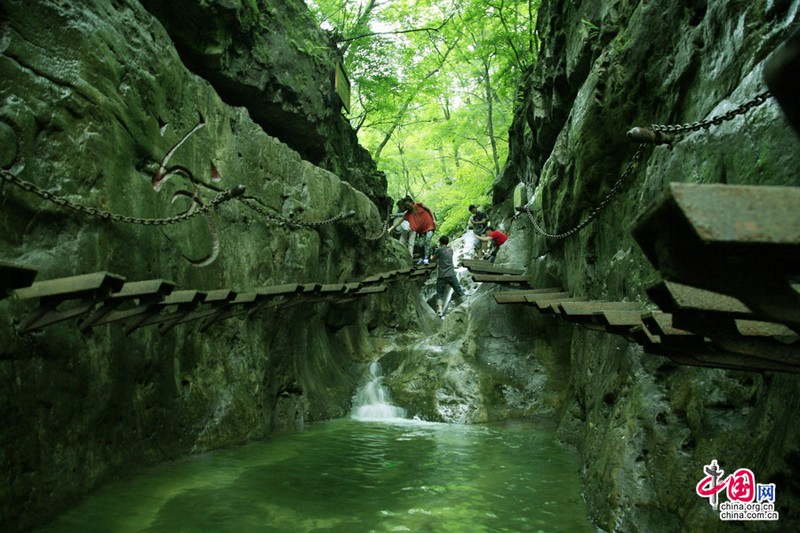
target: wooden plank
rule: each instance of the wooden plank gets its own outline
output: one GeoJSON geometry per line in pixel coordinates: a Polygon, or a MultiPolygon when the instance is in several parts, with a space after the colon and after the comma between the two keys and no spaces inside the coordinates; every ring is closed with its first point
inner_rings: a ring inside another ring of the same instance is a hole
{"type": "Polygon", "coordinates": [[[320,289],[320,294],[325,294],[345,292],[347,289],[347,285],[342,283],[337,283],[335,284],[323,284],[320,289]]]}
{"type": "Polygon", "coordinates": [[[785,324],[800,333],[800,296],[790,287],[800,270],[800,187],[677,183],[672,183],[666,196],[641,216],[633,228],[633,235],[647,257],[665,279],[735,297],[753,312],[753,319],[785,324]]]}
{"type": "Polygon", "coordinates": [[[14,292],[21,299],[49,298],[72,299],[78,299],[98,293],[111,293],[121,289],[125,281],[124,276],[102,271],[92,273],[37,282],[28,287],[18,289],[14,292]]]}
{"type": "Polygon", "coordinates": [[[255,291],[250,291],[243,293],[237,293],[236,296],[225,305],[216,310],[216,312],[205,319],[199,328],[199,332],[204,332],[211,326],[216,323],[249,311],[254,306],[258,304],[261,300],[266,298],[266,296],[255,291]]]}
{"type": "Polygon", "coordinates": [[[161,279],[153,279],[140,281],[126,282],[119,291],[112,294],[108,300],[125,300],[143,298],[158,295],[166,295],[170,293],[174,290],[175,284],[169,281],[161,279]]]}
{"type": "Polygon", "coordinates": [[[335,299],[333,303],[345,303],[353,301],[361,297],[384,292],[389,288],[384,285],[373,285],[371,286],[365,286],[354,292],[347,293],[335,299]]]}
{"type": "Polygon", "coordinates": [[[530,304],[535,305],[540,302],[548,302],[544,305],[549,305],[549,303],[552,303],[552,300],[569,298],[570,296],[568,292],[555,292],[551,293],[530,294],[525,296],[525,301],[530,304]]]}
{"type": "Polygon", "coordinates": [[[491,268],[495,266],[491,261],[474,259],[462,259],[462,263],[466,268],[475,267],[486,267],[491,268]]]}
{"type": "Polygon", "coordinates": [[[643,313],[642,320],[645,325],[654,335],[661,336],[675,336],[680,335],[691,336],[695,336],[695,334],[688,331],[673,327],[672,322],[672,315],[668,313],[660,312],[643,313]]]}
{"type": "Polygon", "coordinates": [[[787,343],[794,343],[800,337],[796,332],[784,325],[768,322],[740,319],[736,319],[734,323],[737,330],[742,336],[754,336],[773,337],[778,338],[787,343]]]}
{"type": "Polygon", "coordinates": [[[669,281],[663,281],[648,288],[647,293],[651,298],[663,311],[674,313],[684,311],[699,311],[707,313],[722,313],[737,317],[752,318],[754,314],[743,302],[733,297],[711,291],[669,281]]]}
{"type": "Polygon", "coordinates": [[[293,294],[301,292],[305,289],[300,284],[294,283],[284,284],[273,286],[260,287],[253,291],[262,296],[274,297],[293,294]]]}
{"type": "Polygon", "coordinates": [[[573,301],[564,301],[560,311],[566,315],[580,316],[578,315],[591,316],[598,312],[606,310],[633,310],[640,309],[641,305],[636,302],[611,302],[598,300],[580,301],[575,300],[573,301]]]}
{"type": "Polygon", "coordinates": [[[352,292],[356,291],[362,287],[362,283],[358,282],[351,282],[343,284],[345,285],[345,292],[352,292]]]}
{"type": "Polygon", "coordinates": [[[192,311],[180,318],[175,325],[211,317],[217,314],[222,310],[227,308],[229,303],[235,299],[237,293],[229,289],[218,289],[216,290],[207,291],[205,299],[201,303],[202,306],[208,306],[208,308],[199,310],[192,311]]]}
{"type": "Polygon", "coordinates": [[[495,301],[499,304],[516,304],[520,303],[524,304],[528,302],[524,298],[529,295],[545,294],[550,293],[558,293],[563,292],[561,288],[543,288],[541,289],[517,290],[495,292],[494,295],[495,301]]]}
{"type": "Polygon", "coordinates": [[[164,334],[175,325],[182,318],[187,314],[192,311],[203,302],[207,295],[205,291],[189,290],[175,291],[165,297],[160,301],[149,306],[145,313],[126,328],[126,334],[130,334],[137,329],[143,327],[150,325],[161,324],[159,328],[159,333],[164,334]],[[163,315],[159,313],[171,306],[176,306],[176,311],[163,315]]]}
{"type": "Polygon", "coordinates": [[[121,289],[125,281],[124,277],[106,272],[98,272],[89,274],[65,278],[61,278],[35,283],[29,287],[17,289],[16,294],[22,299],[38,299],[38,306],[20,326],[22,333],[45,327],[63,321],[80,317],[90,312],[95,306],[109,297],[112,293],[121,289]],[[79,300],[68,309],[58,309],[64,302],[79,300]]]}
{"type": "Polygon", "coordinates": [[[520,275],[524,274],[525,270],[498,266],[489,261],[473,260],[462,260],[461,264],[471,272],[476,273],[499,274],[520,275]]]}
{"type": "Polygon", "coordinates": [[[472,273],[472,276],[475,282],[500,283],[500,284],[507,283],[523,283],[527,284],[529,280],[528,276],[522,275],[511,275],[489,274],[472,273]]]}
{"type": "Polygon", "coordinates": [[[207,294],[206,292],[195,290],[181,290],[172,292],[164,297],[164,299],[159,302],[159,306],[164,307],[174,305],[201,303],[205,298],[207,294]]]}
{"type": "Polygon", "coordinates": [[[437,266],[434,264],[425,265],[415,266],[411,273],[410,272],[409,277],[417,277],[427,275],[431,273],[437,266]]]}
{"type": "Polygon", "coordinates": [[[149,304],[159,301],[174,290],[174,283],[160,279],[126,282],[119,291],[111,294],[104,302],[103,306],[90,316],[81,321],[78,326],[81,332],[85,332],[93,327],[132,317],[146,311],[149,304]],[[139,303],[132,308],[124,310],[118,309],[127,303],[131,303],[135,301],[139,303]]]}
{"type": "Polygon", "coordinates": [[[554,301],[549,301],[545,300],[539,301],[535,304],[543,314],[547,314],[562,315],[562,310],[561,305],[566,304],[582,302],[586,302],[586,298],[582,297],[568,297],[566,298],[560,298],[554,301]]]}
{"type": "Polygon", "coordinates": [[[642,311],[632,310],[604,310],[597,312],[594,316],[603,324],[609,327],[611,332],[616,328],[629,328],[635,326],[640,326],[643,324],[642,319],[642,311]]]}

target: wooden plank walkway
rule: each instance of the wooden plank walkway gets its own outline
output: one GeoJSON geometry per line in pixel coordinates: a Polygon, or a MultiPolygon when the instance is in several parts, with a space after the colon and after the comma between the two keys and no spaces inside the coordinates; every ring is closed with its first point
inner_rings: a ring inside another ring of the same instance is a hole
{"type": "Polygon", "coordinates": [[[475,282],[488,283],[493,283],[503,285],[523,285],[528,286],[529,284],[527,275],[496,274],[489,274],[473,273],[472,276],[475,282]]]}
{"type": "Polygon", "coordinates": [[[800,333],[800,291],[795,281],[800,275],[800,187],[675,183],[671,183],[667,195],[638,219],[633,230],[633,236],[649,260],[665,279],[738,299],[760,320],[785,324],[800,333]]]}
{"type": "Polygon", "coordinates": [[[461,264],[472,273],[497,274],[520,275],[524,274],[525,270],[523,269],[519,269],[497,266],[492,262],[483,260],[470,260],[466,259],[461,261],[461,264]]]}
{"type": "Polygon", "coordinates": [[[800,336],[784,325],[739,318],[753,316],[748,308],[730,297],[705,291],[697,292],[693,288],[671,283],[661,284],[653,292],[664,307],[676,306],[676,313],[648,310],[641,303],[594,300],[573,296],[557,288],[551,288],[497,292],[493,295],[498,304],[529,305],[545,315],[549,315],[591,330],[620,335],[642,346],[646,353],[668,357],[679,364],[753,371],[774,371],[800,373],[800,336]],[[685,316],[693,317],[698,313],[698,317],[725,317],[711,322],[691,321],[691,327],[684,327],[685,316]]]}
{"type": "Polygon", "coordinates": [[[121,289],[125,281],[124,277],[108,272],[97,272],[88,274],[37,282],[27,287],[18,289],[14,292],[20,300],[36,300],[38,305],[31,315],[20,325],[21,332],[26,332],[45,327],[66,320],[79,317],[88,313],[100,302],[109,297],[112,293],[121,289]],[[67,302],[74,304],[69,308],[57,309],[67,302]]]}

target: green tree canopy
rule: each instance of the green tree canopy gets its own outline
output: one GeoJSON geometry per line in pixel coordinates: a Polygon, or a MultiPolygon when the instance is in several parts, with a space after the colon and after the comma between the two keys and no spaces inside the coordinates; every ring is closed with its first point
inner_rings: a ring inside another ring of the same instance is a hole
{"type": "Polygon", "coordinates": [[[364,146],[371,152],[380,169],[387,174],[390,195],[397,199],[409,194],[436,210],[441,232],[457,236],[465,229],[469,203],[488,207],[492,183],[507,156],[507,133],[512,117],[514,100],[521,74],[534,60],[538,45],[534,27],[539,0],[447,0],[442,2],[410,0],[307,0],[322,27],[333,32],[345,57],[345,67],[352,83],[351,122],[364,146]]]}

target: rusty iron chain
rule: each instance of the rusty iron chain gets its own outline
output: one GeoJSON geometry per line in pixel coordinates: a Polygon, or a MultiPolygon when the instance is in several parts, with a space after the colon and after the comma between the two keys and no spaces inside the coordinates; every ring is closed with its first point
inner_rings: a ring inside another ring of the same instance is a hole
{"type": "MultiPolygon", "coordinates": [[[[1,170],[0,175],[2,179],[57,205],[80,212],[87,215],[113,221],[131,224],[160,226],[179,223],[210,211],[219,205],[243,194],[245,189],[243,185],[221,191],[209,202],[201,205],[199,209],[191,209],[182,214],[167,218],[143,218],[117,214],[68,200],[41,188],[32,183],[22,179],[7,170],[1,170]]],[[[200,204],[199,200],[195,199],[200,204]]]]}
{"type": "Polygon", "coordinates": [[[704,120],[691,123],[676,125],[663,125],[651,124],[652,131],[670,134],[685,133],[708,129],[712,126],[717,126],[724,122],[731,120],[737,116],[745,114],[752,109],[761,105],[767,101],[772,94],[768,91],[763,91],[747,102],[723,114],[704,120]]]}
{"type": "Polygon", "coordinates": [[[316,229],[322,226],[334,223],[355,216],[356,212],[352,210],[343,212],[327,219],[319,221],[305,221],[295,220],[269,212],[266,208],[257,204],[261,203],[254,197],[240,197],[239,201],[252,210],[260,214],[269,220],[278,223],[286,225],[316,229]]]}
{"type": "Polygon", "coordinates": [[[365,240],[374,242],[386,237],[387,233],[386,232],[393,217],[389,215],[384,222],[381,229],[379,233],[373,235],[365,234],[357,229],[353,221],[348,221],[344,223],[356,231],[363,234],[361,237],[365,240]]]}
{"type": "MultiPolygon", "coordinates": [[[[257,212],[269,220],[284,225],[316,229],[324,225],[331,224],[354,217],[357,212],[350,210],[321,221],[299,221],[271,213],[266,209],[258,204],[258,200],[253,197],[243,197],[246,188],[242,185],[222,191],[213,198],[210,202],[203,204],[194,196],[195,201],[200,205],[200,209],[191,209],[182,214],[167,218],[147,218],[135,217],[117,214],[68,200],[39,187],[32,183],[20,178],[8,170],[0,169],[0,177],[5,181],[13,184],[25,191],[30,192],[56,205],[77,211],[86,215],[108,220],[132,224],[160,226],[179,223],[210,211],[226,201],[236,199],[249,208],[257,212]]],[[[374,236],[364,236],[368,240],[378,240],[384,235],[388,222],[387,218],[380,235],[374,236]]],[[[354,228],[351,221],[345,223],[354,228]]]]}
{"type": "Polygon", "coordinates": [[[763,91],[750,100],[727,112],[708,119],[695,122],[676,125],[666,125],[652,124],[649,131],[645,128],[635,128],[628,132],[628,136],[636,140],[643,141],[640,145],[623,173],[603,200],[591,210],[588,217],[568,231],[556,234],[549,233],[539,224],[530,209],[530,203],[522,208],[526,213],[536,231],[545,237],[555,239],[562,239],[570,236],[584,228],[599,215],[610,201],[619,191],[622,185],[636,167],[646,144],[671,144],[674,139],[674,135],[708,129],[712,126],[717,126],[738,116],[742,115],[766,102],[771,96],[770,91],[763,91]]]}
{"type": "Polygon", "coordinates": [[[572,235],[581,230],[593,221],[605,208],[609,203],[618,193],[624,183],[635,170],[647,144],[641,143],[621,175],[598,205],[591,209],[588,217],[569,230],[564,232],[555,234],[547,232],[537,221],[534,215],[530,209],[530,202],[522,208],[527,214],[535,230],[540,234],[545,237],[553,239],[563,239],[572,235]]]}

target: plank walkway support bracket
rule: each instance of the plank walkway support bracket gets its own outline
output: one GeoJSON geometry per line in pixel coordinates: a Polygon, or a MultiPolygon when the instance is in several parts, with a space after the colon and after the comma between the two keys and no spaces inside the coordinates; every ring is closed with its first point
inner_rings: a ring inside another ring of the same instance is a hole
{"type": "Polygon", "coordinates": [[[207,291],[205,299],[200,304],[200,306],[208,306],[208,309],[196,310],[189,313],[178,320],[175,325],[210,317],[216,314],[237,296],[236,292],[229,289],[216,289],[207,291]]]}
{"type": "Polygon", "coordinates": [[[554,316],[587,329],[619,335],[642,346],[646,353],[669,358],[678,364],[746,371],[774,371],[800,373],[800,336],[782,324],[768,323],[748,319],[752,315],[744,305],[730,297],[696,289],[666,281],[652,288],[654,299],[664,308],[670,309],[672,298],[678,299],[683,307],[676,309],[676,314],[647,310],[638,302],[602,301],[570,296],[568,292],[555,288],[494,292],[497,304],[520,304],[533,306],[542,314],[554,316]],[[690,317],[701,317],[700,321],[692,321],[690,317]]]}
{"type": "Polygon", "coordinates": [[[134,331],[142,327],[159,324],[159,333],[162,335],[177,325],[178,321],[196,308],[205,298],[207,293],[202,291],[192,290],[179,290],[171,293],[159,301],[149,306],[145,313],[126,328],[126,335],[130,334],[134,331]],[[175,306],[175,311],[162,316],[161,312],[171,306],[175,306]]]}
{"type": "Polygon", "coordinates": [[[38,306],[21,327],[21,333],[41,328],[72,318],[84,318],[78,322],[78,329],[84,334],[96,326],[127,320],[126,335],[147,325],[158,325],[158,333],[163,336],[177,325],[202,320],[199,331],[204,332],[214,324],[232,317],[244,315],[251,317],[264,309],[282,310],[305,304],[331,303],[336,304],[350,302],[363,297],[388,291],[388,284],[403,280],[412,281],[419,277],[430,274],[437,266],[423,265],[399,269],[368,276],[362,280],[343,283],[293,283],[263,287],[240,293],[230,289],[174,291],[175,283],[160,279],[126,282],[124,277],[106,272],[99,272],[32,283],[37,271],[0,261],[0,274],[4,274],[0,288],[0,297],[12,287],[20,300],[38,300],[38,306]],[[63,302],[78,301],[67,309],[57,309],[63,302]]]}
{"type": "Polygon", "coordinates": [[[20,329],[23,333],[38,329],[66,320],[79,317],[91,311],[97,303],[105,300],[114,292],[120,291],[125,282],[125,277],[103,271],[71,277],[61,278],[45,281],[37,282],[28,287],[18,289],[14,292],[22,300],[38,299],[38,308],[21,324],[20,329]],[[57,310],[63,302],[78,300],[76,305],[68,309],[57,310]]]}
{"type": "Polygon", "coordinates": [[[90,316],[82,320],[78,325],[79,330],[84,333],[97,326],[134,317],[147,311],[151,305],[157,303],[172,292],[175,287],[174,283],[160,279],[130,282],[126,282],[119,291],[111,294],[104,302],[101,308],[96,311],[90,316]],[[134,306],[126,309],[119,309],[129,304],[134,306]]]}

